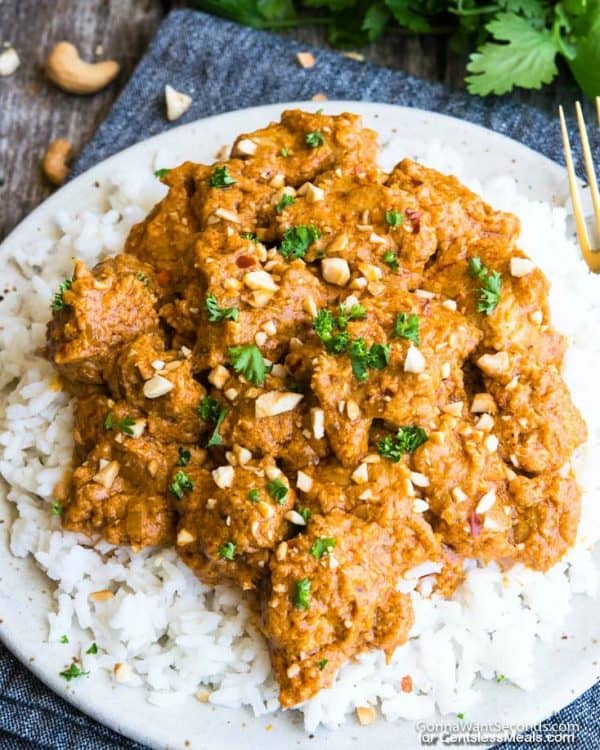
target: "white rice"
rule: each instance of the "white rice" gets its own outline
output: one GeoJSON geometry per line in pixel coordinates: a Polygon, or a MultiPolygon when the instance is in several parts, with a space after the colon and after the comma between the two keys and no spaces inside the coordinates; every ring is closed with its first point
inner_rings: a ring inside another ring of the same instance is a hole
{"type": "MultiPolygon", "coordinates": [[[[48,641],[57,642],[65,633],[72,644],[79,644],[83,670],[112,672],[116,663],[128,665],[123,680],[157,706],[171,706],[195,694],[217,706],[248,707],[256,716],[278,710],[277,692],[264,639],[253,625],[248,605],[238,588],[200,584],[172,550],[134,552],[101,542],[90,548],[85,537],[62,531],[59,519],[50,513],[53,488],[72,458],[72,409],[66,394],[52,389],[54,369],[35,353],[43,345],[50,300],[60,281],[70,274],[75,256],[92,265],[103,257],[120,251],[127,233],[166,192],[147,165],[126,176],[116,176],[106,193],[104,209],[72,214],[66,209],[56,215],[56,233],[20,249],[14,256],[24,278],[19,289],[0,303],[0,404],[0,473],[9,484],[8,498],[18,511],[10,535],[12,553],[20,558],[30,555],[55,584],[54,610],[48,616],[48,641]],[[88,594],[108,588],[117,589],[113,599],[94,603],[88,594]],[[84,653],[92,641],[98,645],[98,655],[84,653]]],[[[579,455],[577,469],[585,490],[578,545],[546,575],[517,566],[505,575],[493,564],[483,568],[471,563],[466,579],[450,601],[430,596],[438,566],[428,563],[406,577],[399,587],[412,595],[416,619],[409,643],[398,649],[388,666],[381,652],[371,652],[342,668],[333,687],[302,706],[306,731],[341,725],[357,707],[372,704],[391,722],[466,711],[479,699],[478,678],[493,680],[500,674],[526,691],[534,689],[534,647],[538,639],[552,644],[558,635],[574,594],[596,595],[598,577],[591,551],[600,529],[593,499],[598,496],[600,469],[579,455]],[[403,676],[411,675],[414,691],[405,694],[399,685],[403,676]]],[[[522,220],[522,247],[552,279],[551,303],[556,326],[571,338],[564,372],[575,400],[588,421],[590,440],[583,453],[596,453],[600,442],[600,410],[588,408],[596,401],[589,363],[600,361],[600,342],[590,310],[597,294],[597,281],[588,274],[566,230],[566,210],[519,196],[514,181],[502,176],[483,186],[464,173],[459,153],[433,143],[422,160],[429,165],[453,173],[497,207],[516,212],[522,220]]],[[[155,168],[170,162],[163,152],[155,168]]]]}

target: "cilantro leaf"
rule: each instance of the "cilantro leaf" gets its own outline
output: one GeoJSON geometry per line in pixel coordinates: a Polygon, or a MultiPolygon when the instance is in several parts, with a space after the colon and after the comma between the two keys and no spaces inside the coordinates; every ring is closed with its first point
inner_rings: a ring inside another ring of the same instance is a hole
{"type": "Polygon", "coordinates": [[[491,93],[502,94],[509,92],[516,86],[531,89],[539,89],[544,84],[551,82],[558,71],[555,60],[559,48],[552,32],[546,28],[537,28],[528,20],[514,13],[500,13],[485,26],[488,31],[496,41],[483,44],[471,57],[467,69],[471,74],[466,79],[468,91],[473,94],[487,95],[491,93]]]}
{"type": "Polygon", "coordinates": [[[262,386],[264,383],[266,374],[271,371],[272,367],[267,365],[259,349],[255,344],[244,346],[229,347],[228,352],[229,360],[236,372],[242,374],[247,380],[255,385],[262,386]]]}
{"type": "Polygon", "coordinates": [[[405,218],[404,214],[394,209],[386,211],[385,217],[387,224],[393,228],[400,226],[403,224],[405,218]]]}
{"type": "Polygon", "coordinates": [[[325,137],[321,131],[313,131],[305,134],[305,143],[312,149],[322,146],[325,142],[325,137]]]}
{"type": "Polygon", "coordinates": [[[478,291],[477,311],[489,315],[495,310],[500,301],[502,284],[501,276],[496,270],[490,273],[486,266],[481,262],[480,258],[475,256],[470,258],[468,267],[470,275],[480,281],[481,285],[478,291]]]}
{"type": "Polygon", "coordinates": [[[307,524],[312,515],[312,513],[309,508],[304,508],[299,507],[295,509],[304,520],[307,524]]]}
{"type": "Polygon", "coordinates": [[[85,652],[85,653],[89,655],[94,655],[98,653],[98,649],[97,645],[94,641],[85,652]]]}
{"type": "Polygon", "coordinates": [[[309,552],[315,559],[319,560],[323,555],[328,554],[335,548],[336,544],[335,538],[323,537],[318,537],[313,543],[310,548],[309,552]]]}
{"type": "Polygon", "coordinates": [[[257,503],[259,501],[260,497],[260,491],[256,488],[254,488],[249,491],[247,495],[248,499],[253,503],[257,503]]]}
{"type": "Polygon", "coordinates": [[[219,548],[218,552],[221,559],[225,559],[233,562],[235,555],[236,545],[231,540],[222,544],[219,548]]]}
{"type": "Polygon", "coordinates": [[[61,516],[63,513],[63,508],[60,502],[54,502],[51,506],[51,514],[57,516],[61,516]]]}
{"type": "Polygon", "coordinates": [[[418,12],[414,9],[426,3],[415,3],[414,0],[385,0],[385,4],[389,8],[399,25],[417,33],[423,33],[429,31],[431,26],[429,22],[423,13],[427,13],[426,7],[422,12],[418,12]]]}
{"type": "Polygon", "coordinates": [[[135,425],[135,419],[129,415],[125,416],[122,420],[116,422],[113,412],[109,411],[106,415],[103,424],[103,428],[108,431],[112,430],[114,428],[129,436],[133,436],[134,434],[133,426],[135,425]]]}
{"type": "Polygon", "coordinates": [[[178,452],[179,454],[179,458],[176,464],[177,466],[181,466],[183,467],[188,465],[191,459],[191,453],[189,450],[179,446],[178,452]]]}
{"type": "Polygon", "coordinates": [[[394,335],[409,340],[417,346],[420,344],[419,327],[419,317],[415,314],[399,313],[396,318],[394,330],[394,335]]]}
{"type": "Polygon", "coordinates": [[[184,471],[180,470],[175,473],[172,483],[169,486],[169,490],[180,500],[183,496],[184,492],[188,492],[192,490],[194,486],[194,483],[184,471]]]}
{"type": "Polygon", "coordinates": [[[307,610],[310,608],[311,582],[309,578],[305,578],[294,581],[294,585],[293,602],[297,610],[307,610]]]}
{"type": "Polygon", "coordinates": [[[88,675],[90,673],[87,671],[83,671],[74,661],[68,668],[58,674],[62,677],[68,682],[72,681],[71,680],[79,677],[88,675]]]}
{"type": "Polygon", "coordinates": [[[383,261],[389,266],[392,271],[397,273],[399,270],[399,264],[397,256],[394,252],[388,249],[385,252],[383,256],[383,261]]]}
{"type": "Polygon", "coordinates": [[[237,321],[239,315],[239,311],[238,307],[224,308],[219,307],[217,299],[214,294],[208,294],[205,300],[205,308],[209,322],[219,322],[226,320],[237,321]]]}
{"type": "Polygon", "coordinates": [[[60,283],[58,292],[54,294],[51,304],[51,309],[56,312],[63,309],[68,306],[64,301],[63,295],[65,291],[71,289],[72,285],[72,279],[66,279],[60,283]]]}
{"type": "Polygon", "coordinates": [[[222,445],[223,441],[219,433],[219,429],[221,424],[228,413],[227,409],[223,408],[217,400],[210,397],[204,397],[198,408],[198,412],[203,420],[214,425],[213,431],[207,443],[207,447],[222,445]]]}
{"type": "Polygon", "coordinates": [[[277,204],[276,209],[276,213],[280,214],[288,207],[292,205],[295,201],[295,197],[288,193],[283,193],[280,198],[277,204]]]}
{"type": "Polygon", "coordinates": [[[221,166],[214,169],[209,180],[210,186],[216,188],[227,188],[237,183],[236,180],[230,175],[227,166],[221,166]]]}
{"type": "Polygon", "coordinates": [[[267,491],[269,495],[277,504],[281,505],[285,504],[285,499],[288,493],[288,488],[280,479],[276,478],[275,479],[268,481],[266,485],[267,491]]]}
{"type": "Polygon", "coordinates": [[[326,658],[322,659],[317,662],[317,665],[320,671],[322,671],[327,665],[329,660],[326,658]]]}
{"type": "Polygon", "coordinates": [[[588,12],[578,20],[574,32],[577,32],[577,41],[575,45],[575,53],[572,59],[568,60],[568,64],[574,76],[586,95],[592,98],[600,94],[600,3],[590,4],[588,12]]]}
{"type": "Polygon", "coordinates": [[[170,168],[162,168],[155,171],[154,174],[157,178],[161,179],[165,177],[171,170],[170,168]]]}
{"type": "Polygon", "coordinates": [[[424,429],[420,427],[407,425],[400,427],[395,435],[387,436],[382,439],[377,443],[377,447],[380,454],[395,463],[399,461],[402,455],[406,453],[411,453],[427,441],[428,437],[424,429]]]}
{"type": "Polygon", "coordinates": [[[63,644],[67,644],[69,643],[69,639],[67,635],[62,635],[59,640],[60,643],[63,644]]]}
{"type": "Polygon", "coordinates": [[[367,33],[367,37],[369,42],[377,41],[383,33],[391,17],[390,13],[383,3],[379,2],[370,5],[366,11],[362,22],[361,29],[367,33]]]}
{"type": "Polygon", "coordinates": [[[366,318],[366,311],[363,305],[357,303],[351,305],[349,307],[343,304],[339,306],[339,311],[336,322],[339,329],[344,330],[349,322],[353,320],[361,320],[366,318]]]}
{"type": "Polygon", "coordinates": [[[389,362],[391,351],[391,344],[381,344],[375,343],[370,346],[367,358],[367,364],[369,368],[380,370],[384,369],[389,362]]]}
{"type": "Polygon", "coordinates": [[[286,258],[291,259],[301,258],[305,256],[310,246],[320,238],[320,231],[313,225],[299,225],[290,228],[284,232],[283,239],[281,245],[277,248],[279,253],[286,258]]]}

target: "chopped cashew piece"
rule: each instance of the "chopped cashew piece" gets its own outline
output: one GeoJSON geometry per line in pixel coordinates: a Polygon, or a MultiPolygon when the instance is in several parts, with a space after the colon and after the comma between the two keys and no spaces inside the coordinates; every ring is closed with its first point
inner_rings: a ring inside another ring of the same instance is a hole
{"type": "Polygon", "coordinates": [[[19,56],[14,48],[9,47],[0,54],[0,76],[5,77],[12,75],[18,68],[20,64],[19,56]]]}
{"type": "Polygon", "coordinates": [[[425,359],[419,349],[412,345],[410,345],[407,352],[404,364],[404,371],[417,374],[422,373],[425,369],[425,359]]]}
{"type": "Polygon", "coordinates": [[[144,383],[143,389],[143,393],[146,398],[152,399],[160,397],[170,392],[174,388],[174,384],[172,382],[160,375],[156,374],[144,383]]]}
{"type": "Polygon", "coordinates": [[[493,414],[497,412],[497,405],[492,395],[484,392],[475,394],[471,406],[471,413],[488,413],[493,414]]]}
{"type": "Polygon", "coordinates": [[[257,149],[257,144],[253,141],[249,139],[242,139],[235,144],[234,151],[234,155],[251,156],[255,154],[257,149]]]}
{"type": "Polygon", "coordinates": [[[178,119],[190,108],[192,101],[192,97],[176,90],[168,84],[165,87],[165,95],[167,118],[170,122],[178,119]]]}
{"type": "Polygon", "coordinates": [[[364,463],[361,463],[356,470],[352,473],[351,477],[353,481],[357,484],[363,484],[369,481],[368,464],[364,463]]]}
{"type": "Polygon", "coordinates": [[[481,515],[485,513],[492,508],[496,501],[496,491],[492,489],[482,496],[475,510],[477,514],[481,515]]]}
{"type": "Polygon", "coordinates": [[[422,499],[417,498],[413,501],[412,508],[413,512],[418,513],[422,513],[428,510],[430,506],[428,502],[422,499]]]}
{"type": "Polygon", "coordinates": [[[303,394],[291,392],[270,391],[259,396],[255,402],[255,417],[260,418],[271,417],[294,409],[303,398],[303,394]]]}
{"type": "Polygon", "coordinates": [[[361,725],[368,725],[374,722],[377,717],[377,713],[375,709],[371,706],[361,706],[356,708],[356,712],[358,720],[361,725]]]}
{"type": "Polygon", "coordinates": [[[274,281],[272,276],[268,272],[262,271],[252,271],[245,274],[244,279],[244,284],[249,288],[253,290],[265,290],[274,292],[278,290],[279,286],[274,281]]]}
{"type": "Polygon", "coordinates": [[[290,510],[285,514],[285,518],[289,521],[295,525],[302,526],[306,525],[306,522],[302,515],[300,515],[296,510],[290,510]]]}
{"type": "Polygon", "coordinates": [[[504,374],[508,372],[510,365],[510,361],[508,353],[504,351],[501,351],[494,354],[485,354],[480,357],[479,358],[476,363],[481,370],[486,374],[492,377],[504,374]]]}
{"type": "Polygon", "coordinates": [[[222,389],[225,384],[229,378],[229,372],[225,366],[219,364],[209,372],[208,381],[218,389],[222,389]]]}
{"type": "Polygon", "coordinates": [[[313,434],[316,439],[321,439],[325,436],[324,421],[324,410],[317,407],[310,410],[311,423],[313,434]]]}
{"type": "Polygon", "coordinates": [[[94,481],[99,483],[107,489],[111,488],[119,473],[120,465],[116,460],[112,460],[105,465],[92,477],[94,481]]]}
{"type": "Polygon", "coordinates": [[[46,61],[45,70],[49,79],[60,88],[69,93],[78,94],[90,94],[98,92],[104,88],[118,75],[120,68],[119,64],[113,60],[109,60],[92,63],[88,63],[82,60],[76,47],[69,42],[63,41],[56,44],[51,51],[46,61]]]}
{"type": "Polygon", "coordinates": [[[56,186],[62,185],[67,177],[70,171],[67,164],[72,154],[72,146],[70,142],[61,138],[57,138],[48,147],[42,161],[42,169],[44,174],[51,183],[56,186]]]}
{"type": "Polygon", "coordinates": [[[177,545],[182,546],[187,545],[193,543],[196,539],[196,537],[183,527],[177,534],[177,545]]]}
{"type": "Polygon", "coordinates": [[[530,259],[514,256],[510,259],[510,272],[513,277],[520,278],[530,274],[535,269],[535,265],[530,259]]]}
{"type": "Polygon", "coordinates": [[[297,479],[296,484],[297,488],[304,492],[308,492],[312,489],[313,485],[313,481],[312,477],[300,470],[299,470],[297,474],[297,479]]]}
{"type": "Polygon", "coordinates": [[[324,280],[332,284],[339,286],[345,286],[348,282],[350,278],[350,270],[347,260],[340,258],[324,258],[321,262],[321,269],[324,280]]]}
{"type": "Polygon", "coordinates": [[[134,674],[132,667],[126,663],[116,663],[113,668],[113,673],[116,681],[120,683],[126,682],[132,678],[134,674]]]}
{"type": "Polygon", "coordinates": [[[323,189],[316,186],[310,182],[305,182],[298,190],[298,195],[305,197],[308,203],[314,203],[323,201],[325,197],[325,192],[323,189]]]}
{"type": "Polygon", "coordinates": [[[315,59],[313,54],[309,52],[298,52],[296,55],[296,59],[301,67],[307,69],[312,68],[315,64],[315,59]]]}
{"type": "Polygon", "coordinates": [[[221,466],[212,471],[212,476],[215,483],[219,488],[224,489],[230,488],[233,482],[235,473],[234,468],[228,464],[224,466],[221,466]]]}

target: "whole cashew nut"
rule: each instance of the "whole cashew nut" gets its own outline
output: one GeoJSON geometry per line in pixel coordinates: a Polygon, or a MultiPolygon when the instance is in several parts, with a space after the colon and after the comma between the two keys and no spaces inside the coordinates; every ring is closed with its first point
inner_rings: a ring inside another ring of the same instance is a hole
{"type": "Polygon", "coordinates": [[[63,41],[55,45],[51,51],[46,61],[46,72],[49,79],[64,91],[75,94],[91,94],[99,91],[108,85],[119,73],[120,67],[116,61],[108,60],[95,63],[87,63],[80,58],[78,50],[73,44],[63,41]]]}
{"type": "Polygon", "coordinates": [[[56,186],[62,185],[68,175],[69,171],[67,163],[72,153],[72,147],[69,141],[60,138],[53,141],[49,146],[43,158],[42,165],[42,170],[49,181],[56,186]]]}

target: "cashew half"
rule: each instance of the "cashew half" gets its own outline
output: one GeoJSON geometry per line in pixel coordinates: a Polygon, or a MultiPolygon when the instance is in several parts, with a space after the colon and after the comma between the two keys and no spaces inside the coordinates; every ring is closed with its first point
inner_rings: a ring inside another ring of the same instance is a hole
{"type": "Polygon", "coordinates": [[[51,183],[57,186],[62,185],[68,175],[69,171],[67,163],[72,153],[72,147],[69,141],[60,138],[53,141],[49,146],[43,158],[42,167],[44,174],[51,183]]]}
{"type": "Polygon", "coordinates": [[[51,51],[46,61],[46,71],[48,78],[60,88],[69,93],[78,94],[91,94],[99,91],[108,85],[119,73],[120,67],[116,61],[108,60],[95,63],[88,63],[82,60],[76,47],[70,43],[62,41],[55,45],[51,51]]]}

